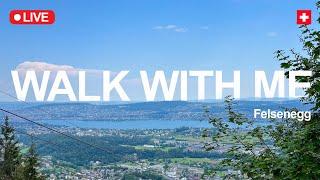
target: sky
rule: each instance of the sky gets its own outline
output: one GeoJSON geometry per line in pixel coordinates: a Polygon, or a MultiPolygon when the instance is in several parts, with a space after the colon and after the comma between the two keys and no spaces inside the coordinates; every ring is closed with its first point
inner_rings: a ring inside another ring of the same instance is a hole
{"type": "MultiPolygon", "coordinates": [[[[262,70],[272,73],[279,68],[279,64],[274,58],[274,52],[279,49],[299,48],[299,30],[296,24],[296,9],[313,9],[314,17],[318,14],[314,5],[316,1],[262,0],[257,1],[249,0],[125,0],[101,0],[93,1],[85,0],[51,1],[47,0],[35,1],[12,0],[12,1],[0,1],[0,81],[1,89],[14,94],[10,71],[15,69],[25,62],[40,62],[52,65],[64,65],[71,66],[76,69],[105,70],[116,72],[123,70],[129,70],[128,80],[125,85],[130,91],[131,100],[144,101],[144,94],[141,87],[137,85],[140,70],[147,70],[151,74],[156,70],[163,70],[170,74],[172,70],[223,70],[226,80],[232,80],[232,70],[240,70],[243,81],[241,94],[243,98],[254,96],[253,89],[254,70],[262,70]],[[56,15],[56,23],[48,26],[12,25],[9,21],[9,12],[15,9],[52,9],[56,15]]],[[[90,77],[88,92],[92,94],[100,93],[102,87],[95,77],[90,77]]],[[[195,82],[191,82],[190,93],[190,99],[195,99],[196,89],[195,82]]],[[[208,80],[207,98],[212,98],[211,85],[215,82],[208,80]]],[[[0,101],[9,101],[6,97],[0,96],[0,101]]],[[[28,100],[33,101],[32,94],[28,100]]],[[[116,94],[113,100],[118,100],[116,94]]]]}

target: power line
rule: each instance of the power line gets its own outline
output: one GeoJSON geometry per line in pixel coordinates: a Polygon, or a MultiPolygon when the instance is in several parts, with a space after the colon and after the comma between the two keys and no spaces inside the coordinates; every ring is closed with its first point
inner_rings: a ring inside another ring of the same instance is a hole
{"type": "MultiPolygon", "coordinates": [[[[29,133],[18,130],[16,129],[18,128],[14,128],[14,131],[18,132],[19,134],[23,134],[28,136],[32,138],[34,138],[45,143],[45,144],[49,145],[53,145],[51,146],[49,146],[48,147],[57,151],[70,152],[70,150],[63,146],[63,150],[60,146],[60,145],[51,141],[50,141],[40,138],[37,136],[30,134],[29,133]],[[51,147],[54,146],[58,147],[57,148],[53,148],[55,147],[51,147]]],[[[5,127],[4,125],[0,125],[1,127],[5,127]]],[[[1,112],[5,113],[4,111],[1,112]]],[[[8,113],[7,111],[6,113],[8,113]]],[[[10,112],[9,114],[11,114],[10,112]]]]}
{"type": "MultiPolygon", "coordinates": [[[[11,94],[6,92],[2,90],[0,90],[0,94],[1,93],[7,96],[20,102],[22,102],[28,105],[30,105],[32,104],[24,100],[21,100],[11,94]]],[[[75,127],[79,128],[77,125],[69,121],[65,120],[66,123],[75,127]]],[[[47,111],[42,109],[38,109],[36,110],[41,111],[49,115],[51,114],[47,111]]]]}
{"type": "MultiPolygon", "coordinates": [[[[33,123],[37,125],[45,128],[55,132],[64,136],[68,138],[70,138],[81,143],[96,149],[106,152],[115,156],[116,155],[112,152],[102,148],[94,144],[88,143],[82,140],[69,135],[52,128],[46,126],[42,124],[21,116],[17,114],[7,110],[0,108],[0,112],[1,111],[4,113],[6,113],[17,117],[33,123]]],[[[63,150],[61,151],[66,152],[69,150],[66,148],[64,148],[64,150],[61,149],[59,144],[49,141],[43,139],[25,132],[20,131],[15,128],[15,131],[21,133],[39,140],[44,142],[48,144],[49,145],[57,146],[58,148],[49,147],[56,150],[56,151],[63,150]]],[[[134,162],[135,163],[138,165],[139,165],[138,163],[134,162]]],[[[1,126],[3,127],[3,125],[0,125],[1,126]]],[[[119,157],[118,154],[117,156],[119,157]]]]}
{"type": "MultiPolygon", "coordinates": [[[[34,135],[30,134],[29,133],[18,130],[16,128],[13,130],[19,133],[19,134],[23,134],[28,136],[32,138],[34,138],[45,143],[49,145],[49,144],[55,146],[60,147],[59,145],[50,141],[46,140],[45,140],[34,135]]],[[[1,127],[5,128],[4,124],[3,126],[2,124],[1,127]]],[[[51,147],[52,148],[56,150],[58,150],[58,149],[51,147]]]]}
{"type": "MultiPolygon", "coordinates": [[[[22,102],[28,105],[32,105],[32,104],[24,100],[21,100],[16,97],[13,95],[7,92],[0,89],[0,93],[20,102],[22,102]]],[[[68,121],[64,121],[67,123],[75,127],[80,128],[77,125],[68,121]]],[[[51,114],[47,111],[42,109],[38,109],[36,110],[41,111],[49,115],[51,114]]],[[[57,144],[52,142],[49,142],[49,144],[54,145],[58,147],[61,147],[57,144]]],[[[40,140],[41,139],[35,136],[29,135],[31,134],[26,134],[27,135],[31,137],[35,137],[35,138],[40,140]]],[[[25,134],[25,133],[24,133],[20,131],[21,134],[25,134]]],[[[18,130],[15,131],[19,132],[18,130]]],[[[3,114],[5,113],[3,112],[2,112],[3,114]]],[[[44,141],[43,139],[42,141],[44,141]]]]}
{"type": "MultiPolygon", "coordinates": [[[[30,122],[32,122],[37,125],[48,129],[62,135],[66,137],[77,139],[78,142],[86,143],[85,144],[90,146],[90,143],[88,143],[82,140],[66,134],[52,128],[48,127],[47,127],[44,125],[31,120],[23,117],[19,115],[18,114],[14,115],[16,113],[8,113],[11,114],[22,119],[24,119],[30,122]]],[[[26,101],[22,100],[21,100],[13,95],[2,90],[0,90],[0,94],[1,93],[7,96],[20,102],[22,102],[26,104],[30,105],[32,104],[26,101]]],[[[104,151],[106,151],[106,150],[99,147],[93,144],[92,143],[92,147],[94,147],[104,151]]],[[[43,112],[44,112],[49,115],[51,114],[49,112],[42,109],[36,109],[43,112]]],[[[77,125],[68,121],[64,121],[74,126],[80,128],[77,125]]],[[[10,112],[10,111],[2,109],[0,110],[3,112],[10,112]]],[[[109,151],[108,153],[110,153],[109,151]]]]}
{"type": "MultiPolygon", "coordinates": [[[[62,135],[68,138],[70,138],[74,140],[84,144],[91,147],[101,150],[105,152],[110,153],[114,155],[115,155],[113,152],[109,151],[98,146],[94,144],[88,143],[82,140],[69,135],[59,131],[53,128],[48,127],[42,124],[29,119],[24,117],[17,114],[4,109],[0,108],[0,111],[5,112],[12,115],[30,122],[35,124],[41,127],[43,127],[57,133],[62,135]]],[[[1,90],[0,89],[0,93],[1,93],[9,97],[19,101],[22,102],[26,103],[26,104],[30,105],[30,103],[26,101],[21,100],[14,96],[8,93],[1,90]]],[[[42,111],[49,115],[51,114],[47,111],[41,109],[37,109],[37,110],[42,111]]],[[[78,126],[68,121],[64,121],[74,126],[79,128],[78,126]]],[[[140,164],[136,162],[132,162],[138,165],[140,165],[140,164]]]]}
{"type": "Polygon", "coordinates": [[[0,108],[0,111],[2,111],[6,113],[14,116],[27,121],[37,125],[41,127],[45,128],[49,130],[57,133],[69,138],[86,145],[100,150],[108,153],[112,153],[111,152],[98,146],[84,141],[80,139],[74,137],[70,135],[64,133],[60,131],[50,127],[47,127],[46,125],[36,122],[32,120],[19,115],[10,111],[6,110],[2,108],[0,108]]]}

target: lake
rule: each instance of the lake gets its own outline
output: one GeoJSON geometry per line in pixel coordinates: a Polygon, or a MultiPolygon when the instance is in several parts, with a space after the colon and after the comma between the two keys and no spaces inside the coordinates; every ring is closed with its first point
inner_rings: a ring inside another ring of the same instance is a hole
{"type": "Polygon", "coordinates": [[[83,128],[87,128],[110,129],[124,129],[122,130],[131,129],[172,129],[184,127],[201,128],[208,128],[213,126],[208,123],[208,121],[188,120],[131,120],[113,121],[91,120],[74,120],[70,121],[62,120],[43,120],[38,122],[45,124],[61,126],[65,126],[83,128]]]}

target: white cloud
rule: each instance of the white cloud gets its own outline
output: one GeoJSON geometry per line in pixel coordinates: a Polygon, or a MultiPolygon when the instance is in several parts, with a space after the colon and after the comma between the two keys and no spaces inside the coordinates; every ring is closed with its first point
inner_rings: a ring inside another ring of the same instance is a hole
{"type": "Polygon", "coordinates": [[[156,26],[152,28],[155,30],[161,30],[165,27],[161,26],[156,26]]]}
{"type": "Polygon", "coordinates": [[[153,27],[154,30],[168,30],[180,33],[187,32],[188,30],[187,28],[176,26],[178,25],[174,25],[170,24],[172,25],[157,26],[153,27]]]}
{"type": "Polygon", "coordinates": [[[168,25],[164,27],[166,28],[164,29],[170,29],[168,30],[173,29],[179,28],[175,25],[168,25]]]}
{"type": "Polygon", "coordinates": [[[100,70],[90,69],[86,69],[76,68],[72,66],[68,65],[60,65],[52,64],[44,62],[34,61],[26,61],[16,66],[15,70],[20,72],[33,71],[39,72],[48,71],[54,72],[61,71],[65,71],[69,74],[74,75],[78,73],[78,71],[85,71],[89,73],[99,73],[103,72],[100,70]]]}
{"type": "Polygon", "coordinates": [[[274,37],[278,36],[278,33],[276,32],[268,32],[267,35],[269,37],[274,37]]]}
{"type": "Polygon", "coordinates": [[[203,26],[199,28],[202,30],[209,30],[209,27],[207,26],[203,26]]]}
{"type": "Polygon", "coordinates": [[[179,33],[187,32],[187,29],[183,28],[178,28],[174,30],[177,32],[181,32],[179,33]]]}

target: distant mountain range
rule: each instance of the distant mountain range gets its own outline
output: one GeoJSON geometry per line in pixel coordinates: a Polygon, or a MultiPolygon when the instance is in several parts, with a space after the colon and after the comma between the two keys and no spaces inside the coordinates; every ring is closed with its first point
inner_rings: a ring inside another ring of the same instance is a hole
{"type": "MultiPolygon", "coordinates": [[[[223,102],[194,102],[172,101],[164,101],[162,102],[149,102],[125,104],[100,105],[88,103],[54,103],[50,104],[46,103],[32,103],[26,104],[22,102],[10,103],[0,103],[0,107],[7,109],[26,117],[36,120],[149,120],[154,119],[177,120],[204,120],[204,112],[206,108],[213,114],[220,116],[224,116],[225,112],[224,108],[225,106],[223,102]]],[[[252,116],[253,109],[257,108],[264,109],[271,109],[275,110],[279,109],[288,108],[308,109],[308,107],[297,100],[288,100],[286,101],[236,101],[237,105],[235,107],[236,110],[249,116],[252,116]]]]}

